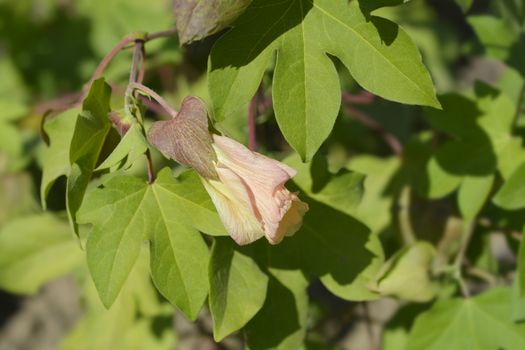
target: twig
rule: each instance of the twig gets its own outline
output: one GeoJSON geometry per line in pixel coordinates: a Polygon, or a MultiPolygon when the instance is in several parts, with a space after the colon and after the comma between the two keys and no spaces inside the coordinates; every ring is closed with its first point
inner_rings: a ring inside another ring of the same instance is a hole
{"type": "Polygon", "coordinates": [[[363,112],[356,109],[352,107],[348,95],[343,93],[343,100],[346,113],[358,121],[366,127],[375,132],[388,144],[392,151],[395,155],[400,156],[403,151],[403,147],[401,143],[396,136],[384,129],[382,125],[363,112]]]}
{"type": "Polygon", "coordinates": [[[144,42],[141,40],[136,40],[135,43],[132,62],[130,72],[129,79],[129,83],[131,84],[137,82],[137,67],[139,64],[142,66],[144,59],[142,55],[142,49],[144,46],[144,42]]]}
{"type": "Polygon", "coordinates": [[[123,48],[129,45],[135,41],[135,37],[129,35],[120,40],[112,49],[100,62],[88,83],[87,87],[91,86],[92,82],[99,78],[112,60],[123,48]]]}
{"type": "Polygon", "coordinates": [[[139,83],[130,83],[128,86],[128,90],[138,90],[143,92],[154,99],[168,114],[170,116],[173,118],[177,117],[178,112],[171,107],[163,98],[154,91],[144,85],[143,85],[139,83]]]}
{"type": "Polygon", "coordinates": [[[74,93],[69,93],[58,97],[52,100],[42,102],[36,105],[33,109],[34,113],[38,115],[42,115],[49,111],[60,111],[65,110],[75,105],[79,102],[79,97],[82,95],[79,91],[74,93]]]}
{"type": "Polygon", "coordinates": [[[136,33],[125,36],[121,41],[116,44],[113,48],[102,60],[97,67],[87,86],[88,88],[92,82],[100,77],[108,65],[117,54],[123,49],[127,46],[135,42],[140,40],[144,43],[160,38],[171,36],[177,33],[175,29],[170,30],[162,31],[149,34],[147,33],[136,33]]]}
{"type": "Polygon", "coordinates": [[[257,112],[258,96],[257,92],[252,98],[250,102],[248,113],[248,138],[249,136],[248,145],[250,150],[254,151],[257,149],[256,132],[256,122],[257,112]]]}
{"type": "Polygon", "coordinates": [[[168,30],[156,32],[148,34],[145,35],[144,41],[146,42],[151,41],[156,39],[161,38],[172,36],[176,34],[177,32],[178,31],[174,28],[168,30]]]}
{"type": "MultiPolygon", "coordinates": [[[[129,86],[132,86],[136,84],[143,86],[141,83],[137,83],[137,79],[143,79],[143,73],[139,73],[137,78],[137,67],[140,63],[141,68],[144,64],[145,59],[144,55],[144,41],[137,39],[135,43],[133,58],[131,66],[129,81],[129,86]]],[[[151,184],[155,181],[155,175],[151,153],[148,147],[145,154],[147,161],[147,165],[148,183],[151,184]]],[[[125,98],[127,99],[128,95],[126,94],[125,98]]],[[[132,89],[132,95],[134,92],[132,89]]]]}
{"type": "Polygon", "coordinates": [[[460,247],[457,255],[454,261],[454,266],[457,272],[457,276],[456,277],[459,283],[462,293],[465,298],[470,298],[470,293],[467,286],[464,281],[462,277],[461,268],[463,264],[466,252],[476,227],[475,221],[474,221],[468,225],[467,231],[463,235],[460,247]]]}
{"type": "Polygon", "coordinates": [[[359,104],[363,105],[370,104],[374,101],[376,96],[373,94],[367,91],[361,91],[360,93],[356,94],[351,94],[346,91],[343,91],[342,94],[343,101],[346,103],[353,104],[359,104]]]}
{"type": "Polygon", "coordinates": [[[142,42],[141,49],[141,63],[137,80],[138,83],[142,84],[144,79],[145,73],[145,67],[146,55],[146,51],[145,47],[144,42],[142,42]]]}
{"type": "Polygon", "coordinates": [[[148,179],[148,183],[151,184],[155,181],[155,176],[152,158],[152,156],[149,148],[148,148],[145,153],[147,161],[147,167],[148,179]]]}

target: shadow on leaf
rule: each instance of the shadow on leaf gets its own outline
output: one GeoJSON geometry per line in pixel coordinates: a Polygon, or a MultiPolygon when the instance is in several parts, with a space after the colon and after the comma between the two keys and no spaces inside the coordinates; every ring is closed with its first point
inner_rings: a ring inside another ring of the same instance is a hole
{"type": "Polygon", "coordinates": [[[246,329],[246,335],[248,336],[250,349],[254,350],[276,348],[289,336],[296,331],[300,329],[300,325],[298,312],[294,294],[275,277],[270,276],[266,300],[260,312],[251,320],[246,329]],[[279,314],[279,318],[274,316],[279,314]]]}
{"type": "Polygon", "coordinates": [[[293,236],[284,240],[281,244],[270,248],[270,266],[285,269],[301,269],[305,275],[320,277],[330,275],[339,285],[349,285],[369,266],[376,255],[366,247],[371,234],[369,229],[363,224],[352,217],[317,201],[302,196],[303,200],[309,204],[310,208],[304,219],[303,227],[293,236]]]}

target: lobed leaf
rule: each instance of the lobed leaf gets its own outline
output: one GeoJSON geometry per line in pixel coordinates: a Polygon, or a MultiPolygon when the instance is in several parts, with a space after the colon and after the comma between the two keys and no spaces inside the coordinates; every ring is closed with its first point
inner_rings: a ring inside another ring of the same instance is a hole
{"type": "Polygon", "coordinates": [[[119,293],[131,270],[145,241],[150,239],[151,261],[151,268],[153,280],[160,292],[191,319],[196,317],[208,293],[208,288],[206,275],[208,256],[208,249],[198,230],[214,234],[226,234],[218,215],[213,210],[209,198],[196,175],[184,174],[175,180],[167,168],[159,173],[156,182],[150,185],[141,179],[124,175],[113,177],[101,188],[95,190],[88,195],[79,213],[79,222],[94,224],[87,243],[87,253],[88,265],[101,299],[106,307],[111,306],[119,293]]]}
{"type": "Polygon", "coordinates": [[[340,89],[336,70],[328,54],[340,59],[360,85],[372,92],[387,99],[410,104],[419,104],[439,107],[431,79],[421,61],[420,54],[406,33],[393,22],[364,13],[360,6],[364,2],[352,1],[349,6],[345,0],[256,0],[234,24],[234,29],[219,39],[212,50],[209,66],[209,88],[217,119],[221,120],[246,107],[258,87],[266,67],[276,50],[277,56],[272,93],[277,121],[286,139],[304,160],[309,160],[332,130],[340,105],[340,89]]]}
{"type": "Polygon", "coordinates": [[[525,347],[525,325],[512,323],[511,314],[511,291],[507,288],[496,288],[470,299],[456,299],[439,301],[431,309],[418,317],[411,332],[406,350],[437,349],[461,350],[468,349],[496,349],[517,350],[525,347]]]}

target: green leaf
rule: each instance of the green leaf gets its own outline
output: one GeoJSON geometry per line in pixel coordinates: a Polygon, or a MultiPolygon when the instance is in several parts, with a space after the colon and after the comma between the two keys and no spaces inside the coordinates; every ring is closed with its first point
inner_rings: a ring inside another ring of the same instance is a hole
{"type": "Polygon", "coordinates": [[[216,238],[213,245],[209,268],[209,279],[210,289],[209,304],[214,324],[213,328],[215,341],[219,341],[228,335],[243,327],[261,308],[265,301],[269,277],[261,271],[253,259],[237,250],[230,238],[216,238]]]}
{"type": "Polygon", "coordinates": [[[266,300],[262,308],[246,327],[245,332],[250,350],[267,350],[271,349],[282,350],[291,350],[300,349],[305,337],[308,315],[308,296],[306,290],[308,283],[300,270],[286,270],[270,269],[271,274],[269,282],[266,300]]]}
{"type": "MultiPolygon", "coordinates": [[[[525,295],[523,292],[523,271],[519,271],[521,267],[518,267],[518,276],[514,280],[512,284],[512,318],[514,322],[521,322],[525,321],[525,295]]],[[[520,254],[519,258],[522,259],[525,254],[520,254]]],[[[520,248],[520,253],[524,250],[520,248]]],[[[519,260],[519,262],[522,261],[524,260],[519,260]]],[[[520,245],[523,246],[523,244],[520,245]]]]}
{"type": "Polygon", "coordinates": [[[195,222],[189,209],[184,210],[185,205],[191,204],[176,191],[177,187],[173,188],[171,184],[177,184],[172,178],[171,174],[167,171],[162,174],[151,188],[152,195],[156,202],[156,212],[152,213],[155,219],[150,227],[151,243],[151,270],[154,283],[164,296],[183,311],[189,319],[196,319],[201,308],[208,294],[207,272],[209,256],[208,247],[197,229],[205,226],[195,222]]]}
{"type": "Polygon", "coordinates": [[[439,301],[427,312],[421,314],[416,321],[410,335],[407,350],[433,349],[462,350],[467,349],[496,349],[517,350],[525,348],[525,324],[513,324],[512,319],[511,290],[507,288],[497,288],[470,299],[456,299],[439,301]]]}
{"type": "Polygon", "coordinates": [[[328,171],[326,158],[317,155],[310,164],[302,164],[298,156],[292,156],[284,161],[298,170],[298,175],[292,180],[300,187],[301,199],[309,204],[310,210],[305,216],[302,228],[292,237],[286,240],[276,247],[272,247],[270,251],[280,261],[293,262],[293,268],[303,269],[307,274],[317,276],[332,293],[349,300],[362,300],[373,299],[378,296],[368,289],[368,285],[374,278],[384,259],[382,247],[377,236],[372,234],[368,228],[353,217],[362,195],[363,187],[363,175],[344,170],[335,175],[328,171]]]}
{"type": "Polygon", "coordinates": [[[170,170],[166,168],[159,173],[156,182],[150,185],[143,180],[129,176],[117,176],[112,178],[101,188],[95,190],[88,195],[79,213],[79,223],[93,223],[93,228],[87,241],[87,253],[88,265],[101,299],[106,307],[111,306],[127,278],[136,260],[144,241],[150,239],[152,277],[159,291],[191,319],[195,318],[205,299],[208,291],[206,275],[208,256],[208,249],[198,230],[216,234],[225,234],[217,214],[210,207],[210,201],[203,187],[194,173],[184,174],[177,179],[172,176],[170,170]]]}
{"type": "Polygon", "coordinates": [[[431,198],[437,198],[448,194],[457,188],[466,177],[489,178],[502,166],[509,167],[499,159],[516,141],[511,135],[515,107],[508,96],[483,83],[477,83],[475,87],[475,98],[469,98],[455,94],[444,95],[440,99],[446,112],[428,110],[427,116],[433,127],[450,134],[451,139],[438,148],[434,155],[427,164],[427,168],[429,187],[426,194],[431,198]]]}
{"type": "Polygon", "coordinates": [[[148,144],[141,127],[138,123],[134,122],[121,139],[121,140],[117,146],[109,156],[105,159],[103,163],[98,166],[96,170],[101,170],[109,168],[113,170],[121,168],[127,169],[141,156],[145,153],[148,148],[148,144]]]}
{"type": "Polygon", "coordinates": [[[388,195],[389,186],[392,179],[400,168],[400,160],[394,157],[387,159],[377,157],[369,155],[359,155],[352,158],[347,167],[351,170],[367,175],[364,182],[364,193],[362,198],[357,207],[356,217],[364,222],[374,233],[378,233],[390,223],[392,218],[391,209],[394,196],[388,195]]]}
{"type": "Polygon", "coordinates": [[[231,24],[246,8],[250,4],[251,0],[210,0],[206,1],[192,0],[174,0],[174,9],[176,20],[177,30],[181,44],[183,44],[202,39],[212,34],[217,32],[231,24]]]}
{"type": "Polygon", "coordinates": [[[363,194],[363,189],[364,175],[343,169],[336,174],[331,173],[328,169],[328,163],[327,158],[321,155],[316,155],[313,159],[311,163],[303,163],[298,156],[292,156],[284,160],[285,163],[297,170],[297,174],[292,180],[312,198],[320,202],[331,206],[341,211],[350,215],[355,212],[363,194]]]}
{"type": "Polygon", "coordinates": [[[493,198],[493,202],[497,205],[503,208],[508,210],[512,210],[519,209],[525,207],[525,163],[522,163],[512,174],[503,185],[493,198]]]}
{"type": "Polygon", "coordinates": [[[431,244],[424,242],[417,242],[412,245],[400,251],[387,261],[379,273],[377,279],[374,283],[372,288],[383,295],[392,295],[407,300],[419,302],[426,302],[435,297],[437,290],[437,286],[431,279],[431,269],[433,260],[436,254],[435,248],[431,244]]]}
{"type": "Polygon", "coordinates": [[[151,209],[155,204],[149,195],[149,189],[146,182],[137,178],[125,176],[118,176],[108,181],[103,189],[98,189],[88,194],[82,207],[78,214],[78,223],[93,223],[93,228],[89,235],[86,248],[88,266],[102,301],[107,308],[111,306],[119,293],[130,272],[147,237],[146,229],[152,225],[151,209]]]}
{"type": "Polygon", "coordinates": [[[217,119],[221,120],[246,107],[258,87],[266,67],[276,50],[277,60],[272,91],[276,118],[286,139],[303,159],[309,160],[332,130],[340,105],[340,89],[336,70],[328,54],[338,57],[349,70],[360,85],[374,93],[387,99],[410,104],[420,104],[440,107],[436,99],[432,82],[421,60],[419,52],[403,29],[388,20],[363,13],[357,0],[348,5],[346,0],[256,0],[234,24],[234,29],[219,39],[212,50],[209,67],[209,87],[217,119]]]}
{"type": "Polygon", "coordinates": [[[77,244],[72,238],[68,224],[49,214],[41,214],[39,215],[25,216],[11,221],[0,230],[0,287],[14,293],[35,293],[44,284],[75,269],[82,264],[83,255],[77,244]]]}
{"type": "Polygon", "coordinates": [[[55,181],[61,176],[68,176],[71,167],[69,155],[69,150],[74,131],[79,109],[70,109],[56,116],[45,122],[43,129],[49,140],[49,145],[44,151],[42,157],[42,176],[40,188],[41,203],[43,208],[46,209],[46,199],[49,192],[55,181]]]}
{"type": "Polygon", "coordinates": [[[74,133],[71,140],[69,156],[71,167],[67,183],[67,193],[66,200],[68,213],[74,230],[78,236],[77,213],[81,205],[90,179],[94,170],[106,138],[111,126],[108,116],[110,109],[109,105],[111,92],[110,86],[106,84],[103,78],[93,82],[89,92],[83,103],[81,112],[77,118],[74,133]]]}
{"type": "Polygon", "coordinates": [[[503,19],[487,15],[480,15],[478,16],[469,16],[467,20],[474,30],[479,39],[483,45],[488,55],[494,58],[502,60],[507,59],[512,45],[516,38],[512,25],[503,19]]]}
{"type": "Polygon", "coordinates": [[[277,246],[270,247],[270,254],[276,268],[301,269],[309,276],[320,277],[321,281],[331,292],[340,297],[349,300],[363,300],[376,299],[377,295],[368,288],[369,283],[374,279],[382,264],[384,257],[382,248],[378,236],[372,234],[368,228],[354,218],[325,204],[316,201],[301,194],[301,199],[309,204],[310,209],[304,220],[302,228],[293,236],[285,240],[277,246]]]}
{"type": "Polygon", "coordinates": [[[476,217],[485,203],[490,193],[494,182],[494,176],[492,175],[481,177],[472,177],[468,176],[463,179],[458,192],[458,203],[461,214],[465,220],[470,221],[476,217]]]}
{"type": "Polygon", "coordinates": [[[517,15],[517,10],[511,10],[507,17],[499,18],[488,15],[472,16],[468,18],[469,25],[471,25],[483,46],[488,56],[504,61],[512,67],[516,68],[520,72],[522,76],[525,74],[525,66],[523,63],[525,56],[525,39],[523,31],[517,30],[513,17],[517,15]]]}
{"type": "Polygon", "coordinates": [[[501,150],[498,156],[498,169],[504,179],[507,181],[521,164],[525,163],[525,150],[522,145],[522,139],[514,136],[501,150]]]}

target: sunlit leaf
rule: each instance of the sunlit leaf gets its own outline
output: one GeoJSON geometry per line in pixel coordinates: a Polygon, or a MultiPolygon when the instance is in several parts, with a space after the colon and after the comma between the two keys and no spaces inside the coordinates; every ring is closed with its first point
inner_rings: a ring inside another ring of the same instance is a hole
{"type": "Polygon", "coordinates": [[[277,50],[277,60],[272,91],[276,118],[285,137],[303,159],[310,159],[332,130],[340,105],[340,88],[336,70],[328,54],[338,57],[350,71],[361,86],[380,96],[403,103],[439,106],[434,94],[433,84],[421,60],[418,50],[404,31],[394,23],[382,18],[372,16],[368,18],[362,11],[358,1],[352,1],[349,6],[345,0],[271,0],[256,0],[234,24],[234,28],[217,42],[212,50],[209,67],[209,86],[217,119],[222,120],[238,110],[246,107],[258,87],[266,67],[277,50]]]}
{"type": "Polygon", "coordinates": [[[198,230],[213,234],[220,234],[225,231],[216,213],[210,207],[210,201],[196,175],[189,173],[182,175],[177,179],[172,177],[170,170],[166,169],[159,173],[157,180],[149,186],[145,180],[125,175],[113,177],[101,188],[97,189],[88,195],[79,213],[79,222],[94,224],[87,243],[87,256],[89,268],[102,301],[107,308],[114,302],[129,274],[145,241],[150,239],[152,277],[159,291],[172,303],[178,307],[191,319],[196,317],[208,293],[207,274],[208,249],[198,230]]]}
{"type": "Polygon", "coordinates": [[[518,350],[525,347],[525,325],[512,323],[511,302],[511,291],[507,288],[497,288],[470,299],[456,299],[439,301],[427,312],[418,317],[411,332],[407,348],[408,350],[433,349],[463,350],[468,349],[495,349],[518,350]]]}

